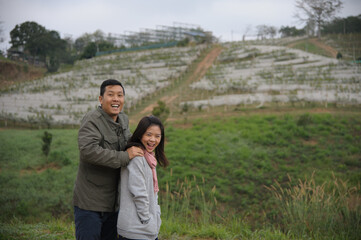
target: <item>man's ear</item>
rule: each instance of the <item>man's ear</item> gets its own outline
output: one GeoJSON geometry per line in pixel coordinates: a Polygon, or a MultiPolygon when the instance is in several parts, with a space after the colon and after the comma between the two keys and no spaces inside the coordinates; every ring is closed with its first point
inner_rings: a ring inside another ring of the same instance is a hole
{"type": "Polygon", "coordinates": [[[103,98],[102,96],[99,96],[99,100],[100,104],[102,104],[103,98]]]}

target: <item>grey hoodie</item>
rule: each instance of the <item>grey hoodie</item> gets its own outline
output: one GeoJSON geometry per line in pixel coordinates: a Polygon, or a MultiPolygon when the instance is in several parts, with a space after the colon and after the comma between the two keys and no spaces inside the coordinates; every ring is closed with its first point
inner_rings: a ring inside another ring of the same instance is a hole
{"type": "Polygon", "coordinates": [[[158,196],[154,191],[152,171],[144,157],[135,157],[130,162],[128,166],[121,168],[120,195],[120,206],[117,225],[118,234],[124,237],[132,239],[156,239],[158,235],[161,223],[160,214],[160,207],[158,204],[158,196]]]}

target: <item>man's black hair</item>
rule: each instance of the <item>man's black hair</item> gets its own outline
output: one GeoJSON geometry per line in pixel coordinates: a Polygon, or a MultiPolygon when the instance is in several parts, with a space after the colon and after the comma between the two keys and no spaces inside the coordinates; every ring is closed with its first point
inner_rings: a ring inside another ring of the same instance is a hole
{"type": "Polygon", "coordinates": [[[123,85],[118,80],[112,79],[108,79],[104,81],[103,82],[100,87],[100,96],[103,96],[105,91],[106,86],[119,85],[121,86],[123,90],[123,94],[125,95],[125,91],[123,85]]]}

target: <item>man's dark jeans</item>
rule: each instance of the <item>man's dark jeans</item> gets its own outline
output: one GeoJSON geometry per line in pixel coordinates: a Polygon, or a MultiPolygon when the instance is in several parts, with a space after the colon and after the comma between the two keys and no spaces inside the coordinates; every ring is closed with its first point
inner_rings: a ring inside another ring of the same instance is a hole
{"type": "Polygon", "coordinates": [[[76,236],[76,240],[118,240],[117,235],[117,227],[116,229],[117,222],[118,212],[97,212],[86,210],[81,209],[75,206],[74,207],[75,226],[76,236]]]}
{"type": "MultiPolygon", "coordinates": [[[[119,240],[147,240],[145,239],[130,239],[120,236],[119,235],[119,240]]],[[[158,238],[154,239],[157,240],[158,240],[158,238]]]]}

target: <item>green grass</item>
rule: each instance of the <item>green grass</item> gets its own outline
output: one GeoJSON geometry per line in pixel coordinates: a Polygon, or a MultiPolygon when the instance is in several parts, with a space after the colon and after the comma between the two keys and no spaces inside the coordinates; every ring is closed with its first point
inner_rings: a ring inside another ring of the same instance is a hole
{"type": "MultiPolygon", "coordinates": [[[[280,227],[280,223],[277,219],[285,213],[272,192],[268,190],[277,181],[281,189],[291,189],[298,186],[297,178],[302,182],[313,177],[315,189],[325,183],[332,183],[336,178],[347,184],[347,189],[355,189],[361,181],[361,115],[357,111],[352,113],[318,114],[280,114],[237,116],[227,118],[217,117],[188,121],[187,126],[180,123],[168,123],[166,127],[166,153],[171,163],[168,169],[158,169],[163,224],[161,230],[162,239],[190,239],[194,238],[219,239],[323,239],[315,233],[317,229],[311,232],[304,231],[301,235],[293,228],[280,227]],[[297,181],[289,182],[289,176],[297,181]]],[[[52,230],[54,225],[66,231],[63,236],[72,236],[72,192],[78,164],[77,130],[50,129],[53,138],[48,159],[42,153],[42,137],[45,130],[24,130],[2,129],[0,133],[0,198],[1,224],[0,231],[2,239],[16,239],[16,228],[21,229],[26,236],[40,236],[45,231],[55,235],[51,238],[39,237],[37,239],[56,239],[56,231],[52,230]]],[[[354,239],[347,229],[340,228],[336,232],[332,232],[333,239],[354,239]]],[[[293,223],[297,225],[304,224],[301,220],[296,219],[293,223]]],[[[352,196],[360,197],[360,190],[356,190],[352,196]]],[[[333,190],[325,189],[327,193],[333,190]]]]}
{"type": "Polygon", "coordinates": [[[75,229],[74,224],[65,221],[57,220],[46,221],[38,223],[28,224],[30,223],[25,223],[17,219],[14,219],[9,222],[1,225],[0,230],[0,238],[3,240],[21,240],[26,239],[57,240],[66,240],[75,239],[75,229]]]}
{"type": "Polygon", "coordinates": [[[321,48],[317,46],[311,42],[307,39],[307,40],[302,41],[294,45],[293,48],[299,49],[303,51],[311,53],[325,56],[330,57],[332,57],[328,52],[321,48]]]}
{"type": "MultiPolygon", "coordinates": [[[[193,123],[193,127],[188,129],[177,129],[170,126],[167,130],[168,138],[167,153],[172,163],[171,167],[174,178],[181,179],[194,176],[206,178],[206,186],[209,190],[215,185],[217,189],[216,196],[219,202],[226,203],[238,211],[253,211],[257,208],[267,207],[269,195],[265,194],[263,186],[272,184],[273,179],[283,182],[288,179],[286,173],[290,174],[295,178],[303,178],[317,169],[318,180],[330,179],[333,170],[337,176],[343,176],[346,171],[350,180],[355,185],[360,179],[359,168],[349,167],[358,163],[360,136],[355,135],[360,121],[355,118],[347,120],[326,114],[311,116],[312,122],[302,124],[297,122],[302,116],[285,115],[281,116],[265,116],[236,117],[225,120],[198,120],[193,123]]],[[[165,171],[160,171],[162,185],[168,180],[170,173],[165,171]]]]}

